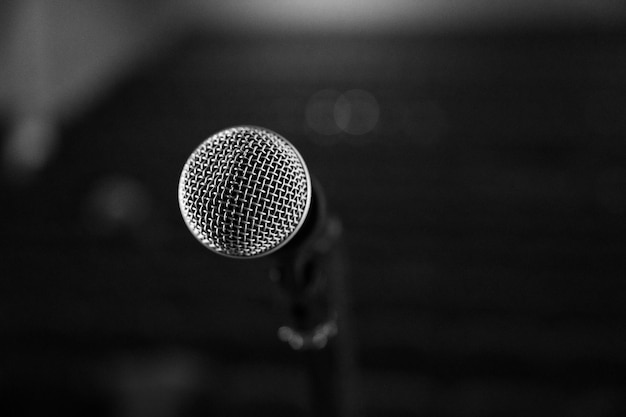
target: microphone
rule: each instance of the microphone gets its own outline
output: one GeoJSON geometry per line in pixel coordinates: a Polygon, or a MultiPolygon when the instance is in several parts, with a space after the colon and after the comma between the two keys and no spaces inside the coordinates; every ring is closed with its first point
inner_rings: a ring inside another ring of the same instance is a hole
{"type": "Polygon", "coordinates": [[[199,242],[214,252],[224,256],[243,259],[255,258],[269,254],[282,247],[294,237],[303,225],[311,206],[312,192],[311,176],[302,157],[291,143],[278,134],[265,128],[250,126],[240,126],[223,130],[211,136],[199,145],[185,163],[180,178],[178,192],[180,209],[186,225],[199,242]]]}
{"type": "Polygon", "coordinates": [[[273,266],[269,276],[289,294],[293,305],[292,314],[297,322],[296,328],[309,334],[320,326],[329,336],[310,343],[314,336],[301,338],[285,336],[289,332],[279,332],[279,337],[295,347],[322,347],[335,332],[333,325],[324,327],[328,322],[334,323],[335,307],[333,285],[337,281],[339,254],[336,248],[341,232],[340,221],[327,215],[325,199],[318,183],[313,181],[304,160],[294,146],[282,136],[270,130],[254,126],[237,126],[215,133],[200,144],[191,154],[184,165],[180,178],[178,192],[180,210],[187,227],[200,243],[217,254],[232,258],[245,259],[256,258],[272,254],[273,266]]]}
{"type": "Polygon", "coordinates": [[[296,350],[304,350],[308,363],[315,414],[321,416],[346,416],[351,414],[353,396],[350,392],[353,366],[352,349],[346,323],[346,310],[343,283],[343,258],[339,248],[341,229],[339,220],[327,214],[325,200],[319,184],[313,180],[303,159],[294,146],[282,136],[268,129],[254,126],[238,126],[223,130],[209,137],[194,150],[184,165],[179,181],[178,194],[180,211],[187,227],[200,243],[217,254],[231,258],[248,259],[272,255],[275,264],[270,275],[287,293],[293,325],[279,328],[279,338],[296,350]]]}

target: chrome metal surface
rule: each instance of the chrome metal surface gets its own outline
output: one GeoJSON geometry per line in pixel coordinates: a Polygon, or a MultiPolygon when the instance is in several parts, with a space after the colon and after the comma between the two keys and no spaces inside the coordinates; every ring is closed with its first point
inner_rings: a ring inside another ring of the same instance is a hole
{"type": "Polygon", "coordinates": [[[223,130],[206,139],[190,156],[184,166],[179,183],[179,204],[182,215],[189,229],[203,245],[215,252],[229,257],[250,258],[268,254],[279,248],[292,238],[303,223],[310,206],[311,198],[311,180],[306,165],[297,150],[283,137],[267,129],[249,126],[242,126],[223,130]]]}

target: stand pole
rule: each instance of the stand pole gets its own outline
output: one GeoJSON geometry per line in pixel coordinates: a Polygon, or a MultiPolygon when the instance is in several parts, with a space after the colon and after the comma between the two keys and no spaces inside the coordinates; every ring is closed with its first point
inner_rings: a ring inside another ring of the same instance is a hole
{"type": "Polygon", "coordinates": [[[345,285],[345,261],[340,243],[341,233],[341,224],[337,219],[330,217],[321,221],[316,234],[297,249],[280,257],[275,273],[281,287],[286,291],[291,304],[292,325],[279,328],[279,338],[288,343],[293,349],[301,352],[308,368],[311,404],[315,416],[323,417],[350,417],[355,415],[355,363],[353,343],[353,337],[350,330],[345,285]]]}

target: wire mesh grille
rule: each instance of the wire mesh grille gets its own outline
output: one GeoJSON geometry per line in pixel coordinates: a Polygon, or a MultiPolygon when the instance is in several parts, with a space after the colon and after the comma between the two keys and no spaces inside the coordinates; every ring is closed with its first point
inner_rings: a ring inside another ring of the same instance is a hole
{"type": "Polygon", "coordinates": [[[272,131],[255,127],[234,127],[220,132],[208,138],[191,154],[182,171],[179,186],[179,202],[182,215],[188,227],[198,240],[211,250],[227,256],[240,257],[252,257],[264,255],[283,245],[295,234],[303,222],[310,204],[311,194],[311,184],[308,171],[300,155],[288,141],[272,131]]]}

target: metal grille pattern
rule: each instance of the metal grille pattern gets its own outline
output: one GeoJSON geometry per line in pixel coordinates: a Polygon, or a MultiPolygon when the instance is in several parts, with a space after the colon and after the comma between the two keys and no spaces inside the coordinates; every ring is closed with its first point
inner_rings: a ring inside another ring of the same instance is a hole
{"type": "Polygon", "coordinates": [[[191,154],[182,171],[179,186],[179,204],[184,219],[191,232],[208,248],[223,255],[235,257],[252,257],[264,255],[283,245],[295,234],[303,222],[309,207],[311,198],[311,184],[308,170],[300,155],[288,141],[272,131],[255,127],[234,127],[220,132],[208,138],[191,154]]]}

